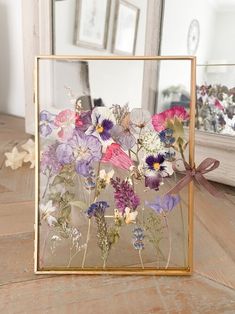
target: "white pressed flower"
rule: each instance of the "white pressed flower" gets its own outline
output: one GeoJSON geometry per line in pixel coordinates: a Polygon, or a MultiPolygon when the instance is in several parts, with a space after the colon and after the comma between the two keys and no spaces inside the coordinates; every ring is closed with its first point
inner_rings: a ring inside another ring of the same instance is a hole
{"type": "Polygon", "coordinates": [[[54,216],[50,215],[58,209],[52,205],[52,201],[51,200],[45,204],[40,204],[40,206],[41,220],[45,220],[48,224],[50,226],[54,225],[57,221],[57,220],[54,216]]]}
{"type": "Polygon", "coordinates": [[[115,219],[121,219],[122,218],[122,214],[120,213],[118,209],[114,209],[114,215],[115,219]]]}
{"type": "Polygon", "coordinates": [[[159,136],[156,132],[149,130],[147,131],[143,132],[145,133],[140,137],[141,144],[144,150],[148,153],[157,153],[163,150],[164,148],[159,136]]]}
{"type": "Polygon", "coordinates": [[[34,168],[35,166],[35,144],[33,140],[31,139],[29,139],[25,144],[21,146],[27,153],[24,158],[24,162],[29,162],[31,163],[30,168],[34,168]]]}
{"type": "Polygon", "coordinates": [[[100,170],[99,174],[99,178],[104,181],[105,181],[105,182],[107,186],[110,182],[110,181],[114,174],[114,170],[113,169],[106,173],[105,169],[101,169],[103,170],[100,170]]]}
{"type": "Polygon", "coordinates": [[[132,210],[128,207],[125,208],[125,212],[124,216],[126,224],[135,223],[136,223],[136,219],[138,214],[138,211],[130,211],[132,210]]]}
{"type": "Polygon", "coordinates": [[[19,152],[17,148],[18,147],[14,147],[11,152],[9,152],[5,153],[6,158],[7,158],[5,162],[6,167],[11,167],[12,170],[15,170],[22,166],[23,162],[24,159],[27,153],[25,152],[19,152]]]}
{"type": "Polygon", "coordinates": [[[165,168],[165,169],[162,174],[163,177],[169,176],[173,175],[174,171],[172,166],[172,162],[166,161],[164,161],[163,165],[165,168]]]}

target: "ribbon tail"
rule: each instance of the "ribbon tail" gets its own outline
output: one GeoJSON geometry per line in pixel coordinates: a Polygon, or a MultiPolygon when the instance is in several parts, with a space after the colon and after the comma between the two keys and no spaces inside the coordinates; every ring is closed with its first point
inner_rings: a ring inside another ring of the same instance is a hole
{"type": "Polygon", "coordinates": [[[181,180],[177,182],[177,184],[166,193],[167,195],[171,194],[175,194],[179,193],[180,189],[181,190],[190,183],[193,179],[190,175],[185,175],[187,176],[184,176],[181,180]]]}
{"type": "Polygon", "coordinates": [[[220,198],[219,197],[223,198],[225,197],[223,193],[217,189],[210,183],[209,182],[202,174],[197,174],[195,177],[195,178],[198,183],[199,184],[203,186],[204,186],[204,187],[209,193],[215,197],[216,197],[220,198]]]}

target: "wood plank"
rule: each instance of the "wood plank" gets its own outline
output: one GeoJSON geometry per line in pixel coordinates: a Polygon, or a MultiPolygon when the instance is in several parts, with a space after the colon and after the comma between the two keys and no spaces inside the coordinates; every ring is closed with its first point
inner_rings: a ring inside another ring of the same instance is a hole
{"type": "Polygon", "coordinates": [[[33,232],[34,220],[34,202],[30,201],[31,202],[18,202],[14,203],[0,204],[0,236],[3,235],[10,235],[20,233],[33,232]]]}
{"type": "Polygon", "coordinates": [[[7,236],[0,235],[0,262],[1,266],[0,271],[0,286],[15,282],[23,282],[29,280],[36,280],[40,278],[45,278],[48,276],[38,276],[34,275],[33,270],[33,254],[34,232],[28,232],[24,233],[7,236]]]}
{"type": "Polygon", "coordinates": [[[13,284],[5,286],[0,289],[0,313],[21,313],[26,311],[28,313],[89,313],[126,313],[232,313],[235,307],[235,292],[206,279],[196,275],[190,278],[180,278],[176,277],[172,278],[143,277],[139,276],[129,277],[121,277],[107,276],[103,277],[95,276],[91,277],[85,276],[83,277],[71,276],[56,277],[13,284]]]}
{"type": "Polygon", "coordinates": [[[234,261],[231,257],[227,252],[227,248],[220,246],[218,242],[214,238],[208,230],[196,216],[195,218],[195,230],[194,253],[194,264],[195,272],[213,280],[224,285],[235,289],[235,272],[234,274],[235,265],[234,261]]]}

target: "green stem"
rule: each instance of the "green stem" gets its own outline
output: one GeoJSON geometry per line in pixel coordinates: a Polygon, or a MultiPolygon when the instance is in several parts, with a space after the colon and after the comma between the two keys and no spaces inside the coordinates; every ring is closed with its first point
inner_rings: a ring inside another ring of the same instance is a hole
{"type": "Polygon", "coordinates": [[[90,237],[91,222],[91,218],[89,218],[88,223],[87,235],[86,240],[84,252],[82,263],[82,268],[84,268],[85,264],[86,257],[87,253],[88,244],[90,237]]]}
{"type": "Polygon", "coordinates": [[[167,262],[165,268],[166,270],[169,266],[171,255],[172,249],[172,245],[171,232],[169,226],[167,217],[166,216],[164,217],[166,228],[167,228],[168,236],[169,244],[169,248],[167,262]]]}
{"type": "Polygon", "coordinates": [[[47,181],[45,189],[42,196],[42,198],[43,200],[45,196],[48,188],[51,176],[51,172],[50,170],[48,177],[47,176],[47,181]]]}
{"type": "MultiPolygon", "coordinates": [[[[82,263],[82,268],[84,268],[86,259],[87,252],[89,240],[90,240],[90,236],[91,222],[91,218],[89,218],[88,223],[87,235],[86,240],[84,252],[82,263]]],[[[93,203],[95,203],[97,199],[98,195],[97,197],[97,183],[96,181],[96,186],[95,191],[93,203]]],[[[96,179],[97,181],[100,171],[100,163],[99,161],[98,166],[96,179]]]]}
{"type": "Polygon", "coordinates": [[[139,255],[140,263],[143,270],[144,268],[144,263],[143,262],[141,250],[139,250],[139,255]]]}

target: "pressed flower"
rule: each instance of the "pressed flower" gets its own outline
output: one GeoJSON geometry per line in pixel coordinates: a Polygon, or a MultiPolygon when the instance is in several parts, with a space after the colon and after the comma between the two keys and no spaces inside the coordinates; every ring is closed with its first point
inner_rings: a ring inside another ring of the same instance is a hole
{"type": "Polygon", "coordinates": [[[51,214],[55,212],[58,209],[52,205],[52,201],[51,200],[44,204],[40,204],[40,206],[41,220],[45,220],[49,226],[55,225],[57,223],[57,219],[53,216],[51,214]]]}
{"type": "Polygon", "coordinates": [[[89,111],[83,111],[80,113],[76,113],[75,118],[75,125],[76,129],[80,130],[80,131],[84,132],[88,129],[92,122],[91,119],[91,112],[89,111]]]}
{"type": "Polygon", "coordinates": [[[171,165],[172,164],[165,160],[165,155],[161,154],[156,155],[156,156],[152,155],[148,156],[145,161],[146,165],[144,167],[145,182],[145,186],[151,189],[159,190],[160,185],[163,184],[163,179],[164,177],[172,175],[173,171],[173,170],[171,165]]]}
{"type": "Polygon", "coordinates": [[[147,110],[140,108],[134,108],[130,113],[130,127],[133,132],[139,134],[146,130],[152,129],[151,119],[151,115],[147,110]]]}
{"type": "Polygon", "coordinates": [[[107,147],[106,151],[101,160],[101,162],[108,163],[109,163],[119,168],[124,169],[128,169],[133,165],[133,161],[131,159],[121,148],[120,144],[114,143],[113,143],[107,147]]]}
{"type": "Polygon", "coordinates": [[[144,132],[144,134],[140,136],[139,141],[139,142],[141,146],[145,151],[147,153],[157,153],[161,151],[164,147],[161,140],[159,136],[156,132],[152,130],[147,130],[149,131],[144,132]]]}
{"type": "Polygon", "coordinates": [[[156,213],[161,214],[166,214],[172,211],[178,204],[180,200],[179,196],[177,195],[166,195],[162,196],[158,196],[153,202],[150,202],[146,201],[146,205],[147,205],[155,211],[156,213]]]}
{"type": "Polygon", "coordinates": [[[46,137],[52,133],[52,132],[55,127],[54,121],[55,115],[45,110],[44,110],[40,112],[39,118],[40,122],[39,127],[39,131],[42,136],[46,137]]]}
{"type": "Polygon", "coordinates": [[[61,143],[63,144],[59,144],[56,149],[56,156],[59,162],[64,165],[64,164],[68,164],[72,162],[74,159],[73,153],[73,149],[70,144],[65,143],[61,143]]]}
{"type": "Polygon", "coordinates": [[[176,106],[157,114],[153,115],[152,118],[152,124],[155,130],[159,132],[163,131],[167,126],[167,121],[169,120],[173,120],[176,118],[177,118],[181,121],[186,121],[189,119],[189,115],[184,107],[176,106]]]}
{"type": "Polygon", "coordinates": [[[132,211],[134,210],[132,210],[128,207],[126,207],[125,210],[124,215],[125,223],[128,224],[132,223],[136,223],[136,219],[138,214],[138,211],[136,210],[132,211]]]}
{"type": "Polygon", "coordinates": [[[77,173],[81,174],[82,176],[86,177],[90,176],[91,171],[93,162],[98,161],[99,161],[102,155],[101,148],[101,144],[99,140],[95,137],[91,135],[87,135],[83,133],[76,130],[75,130],[73,134],[73,136],[68,142],[72,149],[72,150],[68,152],[72,155],[75,162],[75,166],[77,173]]]}
{"type": "Polygon", "coordinates": [[[40,171],[44,174],[46,174],[46,172],[48,169],[51,174],[52,175],[59,173],[62,167],[62,165],[59,161],[56,154],[56,150],[58,146],[58,143],[54,143],[54,144],[48,146],[47,149],[42,152],[40,164],[40,171]]]}
{"type": "Polygon", "coordinates": [[[54,123],[59,129],[58,135],[60,139],[65,140],[67,140],[72,136],[75,125],[75,121],[76,115],[75,117],[75,112],[69,109],[68,109],[61,111],[55,118],[54,123]]]}
{"type": "Polygon", "coordinates": [[[124,150],[129,150],[136,144],[136,140],[133,134],[131,133],[129,128],[124,128],[124,127],[120,125],[115,125],[112,129],[111,131],[111,135],[113,139],[116,143],[120,144],[124,150]]]}
{"type": "Polygon", "coordinates": [[[97,107],[95,108],[94,108],[91,115],[92,125],[87,129],[86,134],[91,134],[95,136],[104,141],[106,141],[110,139],[111,138],[111,134],[110,133],[113,126],[114,126],[115,120],[111,110],[105,107],[97,107]]]}
{"type": "Polygon", "coordinates": [[[18,147],[13,147],[12,151],[10,152],[5,153],[6,158],[7,158],[5,162],[6,167],[11,167],[12,170],[15,170],[21,167],[23,163],[25,157],[27,153],[25,152],[19,152],[17,148],[18,147]]]}
{"type": "Polygon", "coordinates": [[[165,168],[164,164],[165,158],[163,154],[158,154],[157,156],[151,155],[146,158],[145,163],[146,161],[147,166],[150,170],[161,171],[165,170],[165,168]]]}
{"type": "Polygon", "coordinates": [[[163,184],[163,178],[160,173],[153,172],[149,172],[148,175],[145,175],[145,187],[149,187],[147,188],[152,189],[158,191],[161,184],[163,184]]]}
{"type": "Polygon", "coordinates": [[[99,173],[99,179],[102,180],[107,186],[110,182],[110,181],[114,174],[114,170],[113,169],[108,172],[105,171],[105,169],[101,169],[99,173]]]}
{"type": "Polygon", "coordinates": [[[136,250],[140,250],[139,251],[144,249],[144,241],[143,243],[144,236],[144,232],[142,228],[138,227],[137,227],[132,231],[133,233],[133,246],[136,250]]]}
{"type": "Polygon", "coordinates": [[[34,168],[35,166],[35,144],[33,140],[31,139],[30,139],[24,144],[20,146],[27,152],[27,153],[24,158],[24,162],[29,162],[31,163],[30,168],[34,168]]]}
{"type": "Polygon", "coordinates": [[[172,129],[168,128],[166,129],[161,131],[159,135],[161,142],[165,144],[166,147],[169,147],[173,145],[175,141],[175,138],[173,136],[174,131],[172,129]]]}
{"type": "Polygon", "coordinates": [[[105,201],[99,201],[97,202],[96,202],[90,205],[91,206],[87,209],[86,213],[89,218],[94,217],[92,216],[96,217],[98,215],[104,215],[104,214],[106,210],[109,206],[107,202],[105,201]]]}
{"type": "Polygon", "coordinates": [[[129,209],[135,210],[140,204],[140,199],[136,193],[134,191],[132,186],[126,181],[119,178],[115,178],[117,179],[111,179],[111,183],[115,191],[114,193],[114,197],[116,204],[116,206],[119,210],[124,215],[126,207],[131,208],[129,209]]]}

